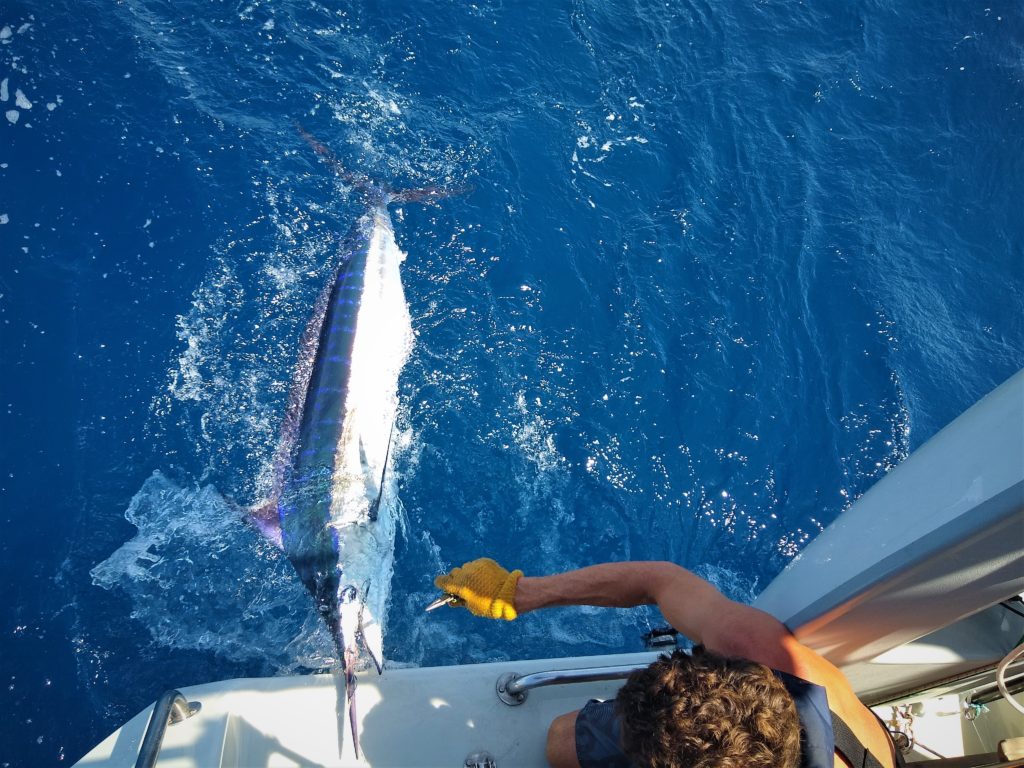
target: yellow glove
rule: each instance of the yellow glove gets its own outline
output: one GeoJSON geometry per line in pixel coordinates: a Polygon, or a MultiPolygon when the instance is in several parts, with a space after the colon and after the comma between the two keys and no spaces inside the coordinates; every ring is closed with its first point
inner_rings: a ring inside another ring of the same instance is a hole
{"type": "Polygon", "coordinates": [[[436,577],[434,583],[440,590],[460,598],[473,615],[496,619],[514,620],[518,615],[514,603],[514,599],[518,582],[523,575],[521,569],[510,572],[490,558],[481,558],[452,569],[450,573],[436,577]]]}

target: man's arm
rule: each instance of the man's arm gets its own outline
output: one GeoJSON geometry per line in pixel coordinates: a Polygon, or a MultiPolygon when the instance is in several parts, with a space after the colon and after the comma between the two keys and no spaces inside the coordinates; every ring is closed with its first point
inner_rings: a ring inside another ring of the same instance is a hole
{"type": "Polygon", "coordinates": [[[786,627],[767,613],[729,599],[710,583],[687,570],[669,562],[625,562],[602,564],[551,576],[520,578],[515,594],[516,611],[523,613],[545,607],[572,605],[590,605],[621,608],[655,603],[671,625],[690,639],[721,655],[739,656],[787,671],[793,666],[791,658],[796,642],[786,627]]]}
{"type": "Polygon", "coordinates": [[[703,643],[708,650],[729,657],[745,658],[823,686],[827,689],[830,707],[844,719],[868,748],[884,761],[891,759],[889,741],[869,710],[860,702],[844,674],[827,660],[800,643],[782,623],[763,611],[727,598],[709,582],[674,564],[666,562],[624,562],[598,565],[552,576],[520,578],[515,594],[515,607],[521,613],[552,606],[585,605],[616,607],[656,604],[670,624],[693,641],[703,643]]]}
{"type": "Polygon", "coordinates": [[[666,562],[628,562],[603,564],[555,575],[539,577],[521,576],[521,571],[510,573],[492,561],[478,560],[435,580],[437,587],[460,597],[475,614],[510,619],[521,613],[554,606],[587,605],[622,608],[655,603],[674,628],[711,651],[724,656],[751,660],[826,687],[831,709],[839,714],[868,748],[886,764],[890,751],[889,741],[869,710],[861,703],[842,672],[821,656],[801,644],[783,624],[763,611],[727,598],[709,582],[674,564],[666,562]]]}

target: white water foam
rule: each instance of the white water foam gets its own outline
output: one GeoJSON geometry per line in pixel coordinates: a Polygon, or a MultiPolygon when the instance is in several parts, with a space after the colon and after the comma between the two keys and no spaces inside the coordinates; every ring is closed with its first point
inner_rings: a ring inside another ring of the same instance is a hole
{"type": "Polygon", "coordinates": [[[118,589],[127,595],[132,605],[131,616],[147,629],[155,642],[170,648],[213,652],[233,661],[263,661],[280,675],[327,665],[332,653],[331,639],[316,613],[311,597],[288,562],[243,522],[238,512],[211,486],[183,488],[156,471],[132,498],[124,517],[138,529],[136,535],[90,571],[94,584],[107,589],[118,589]]]}
{"type": "Polygon", "coordinates": [[[269,211],[265,221],[273,227],[281,247],[269,252],[254,251],[247,240],[232,241],[218,251],[206,276],[193,293],[190,308],[177,318],[179,350],[168,371],[166,387],[150,404],[156,418],[150,429],[150,439],[164,440],[164,433],[181,433],[194,436],[193,450],[203,465],[203,472],[214,476],[219,487],[240,500],[251,501],[266,496],[272,482],[271,459],[278,436],[299,337],[309,316],[309,308],[331,263],[337,258],[335,238],[316,233],[297,241],[295,233],[307,230],[309,214],[299,211],[286,212],[293,202],[268,184],[266,192],[269,211]],[[247,265],[255,261],[264,265],[256,275],[246,275],[247,265]]]}

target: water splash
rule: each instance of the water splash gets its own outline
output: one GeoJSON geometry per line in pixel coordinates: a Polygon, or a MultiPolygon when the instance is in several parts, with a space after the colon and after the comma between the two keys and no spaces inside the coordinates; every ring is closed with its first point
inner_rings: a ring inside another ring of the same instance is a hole
{"type": "Polygon", "coordinates": [[[94,584],[108,590],[119,589],[131,600],[131,616],[147,629],[155,642],[167,648],[213,652],[236,663],[262,659],[278,674],[293,673],[303,668],[319,668],[330,662],[332,647],[328,633],[316,613],[312,601],[289,563],[243,522],[235,507],[210,485],[190,488],[180,487],[159,472],[152,473],[132,499],[124,517],[138,529],[136,535],[90,571],[94,584]]]}

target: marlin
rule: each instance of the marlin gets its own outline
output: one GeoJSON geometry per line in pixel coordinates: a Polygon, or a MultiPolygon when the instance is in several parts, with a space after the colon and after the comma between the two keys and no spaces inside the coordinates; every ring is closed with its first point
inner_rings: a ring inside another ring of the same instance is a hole
{"type": "Polygon", "coordinates": [[[437,188],[397,192],[344,172],[329,150],[299,128],[305,139],[345,180],[357,186],[369,200],[368,210],[340,243],[339,258],[317,300],[299,346],[299,353],[274,463],[272,489],[266,501],[249,510],[249,521],[287,556],[310,594],[333,639],[345,678],[345,690],[355,755],[359,756],[354,674],[367,655],[379,673],[383,670],[384,623],[394,557],[394,542],[398,503],[388,472],[398,402],[397,381],[412,347],[411,319],[399,271],[405,255],[396,243],[388,206],[391,202],[430,201],[447,193],[437,188]]]}

